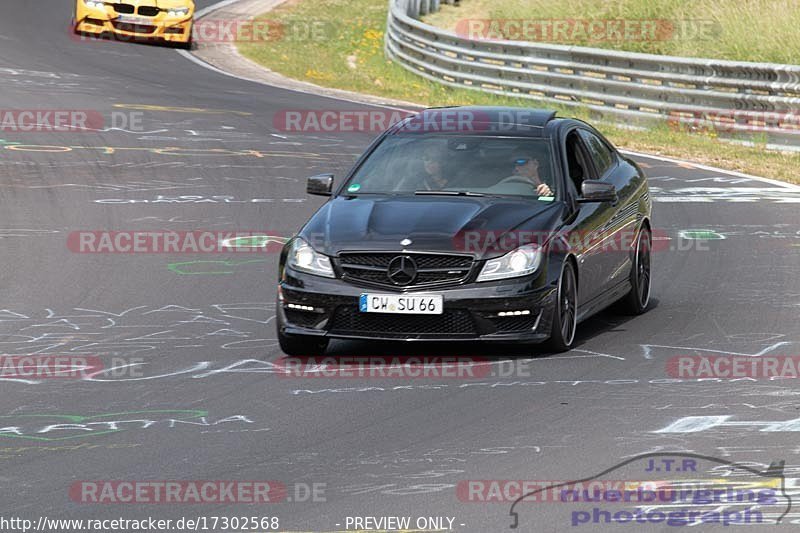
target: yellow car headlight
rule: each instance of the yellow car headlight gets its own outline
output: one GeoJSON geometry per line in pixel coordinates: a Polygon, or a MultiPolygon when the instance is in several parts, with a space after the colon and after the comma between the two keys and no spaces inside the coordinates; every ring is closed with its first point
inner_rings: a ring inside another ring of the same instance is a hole
{"type": "Polygon", "coordinates": [[[182,7],[184,8],[169,8],[167,11],[167,15],[170,16],[174,17],[185,16],[190,12],[190,8],[186,7],[182,7]]]}
{"type": "Polygon", "coordinates": [[[105,2],[100,0],[83,0],[84,4],[88,7],[93,8],[99,8],[101,9],[105,7],[105,2]]]}

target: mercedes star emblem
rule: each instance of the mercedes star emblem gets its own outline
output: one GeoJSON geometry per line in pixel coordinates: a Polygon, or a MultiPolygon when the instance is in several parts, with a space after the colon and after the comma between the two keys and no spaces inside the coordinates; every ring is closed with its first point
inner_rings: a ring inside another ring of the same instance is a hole
{"type": "Polygon", "coordinates": [[[407,285],[413,282],[417,275],[417,267],[416,263],[412,257],[404,255],[395,257],[389,264],[387,274],[389,279],[396,285],[407,285]]]}

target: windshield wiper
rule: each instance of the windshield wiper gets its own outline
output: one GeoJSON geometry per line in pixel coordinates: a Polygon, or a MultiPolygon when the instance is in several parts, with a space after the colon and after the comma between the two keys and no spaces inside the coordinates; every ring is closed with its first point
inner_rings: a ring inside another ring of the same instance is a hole
{"type": "Polygon", "coordinates": [[[436,190],[419,190],[414,193],[416,195],[436,195],[459,196],[466,196],[481,197],[485,194],[468,191],[458,191],[436,190]]]}

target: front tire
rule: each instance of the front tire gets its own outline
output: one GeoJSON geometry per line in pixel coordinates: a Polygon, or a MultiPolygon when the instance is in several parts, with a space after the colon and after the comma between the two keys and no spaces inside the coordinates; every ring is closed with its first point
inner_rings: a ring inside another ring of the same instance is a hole
{"type": "Polygon", "coordinates": [[[547,344],[552,351],[561,352],[570,350],[573,345],[577,324],[577,282],[573,265],[568,259],[564,264],[558,283],[556,302],[554,306],[551,330],[551,334],[547,344]]]}
{"type": "Polygon", "coordinates": [[[650,231],[645,225],[641,230],[637,239],[631,272],[631,290],[621,301],[622,311],[627,314],[636,315],[642,314],[646,311],[649,304],[651,283],[651,262],[652,236],[650,231]]]}
{"type": "Polygon", "coordinates": [[[193,38],[190,36],[186,42],[176,42],[170,43],[174,48],[182,50],[191,51],[193,47],[193,38]]]}
{"type": "Polygon", "coordinates": [[[193,24],[189,29],[189,35],[186,42],[178,43],[178,48],[187,51],[191,51],[193,47],[193,41],[194,33],[193,35],[194,28],[193,24]]]}

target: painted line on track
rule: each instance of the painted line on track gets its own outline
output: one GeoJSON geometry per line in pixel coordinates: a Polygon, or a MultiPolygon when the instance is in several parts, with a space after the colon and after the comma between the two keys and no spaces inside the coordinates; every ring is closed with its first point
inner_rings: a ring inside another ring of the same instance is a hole
{"type": "Polygon", "coordinates": [[[195,12],[195,18],[201,18],[214,11],[226,7],[242,0],[223,0],[223,1],[216,3],[201,9],[195,12]]]}
{"type": "Polygon", "coordinates": [[[620,152],[634,156],[641,157],[677,164],[687,164],[694,168],[707,171],[723,173],[732,176],[756,180],[793,190],[800,190],[800,186],[789,183],[735,171],[727,170],[694,162],[690,161],[667,157],[620,149],[620,152]]]}

